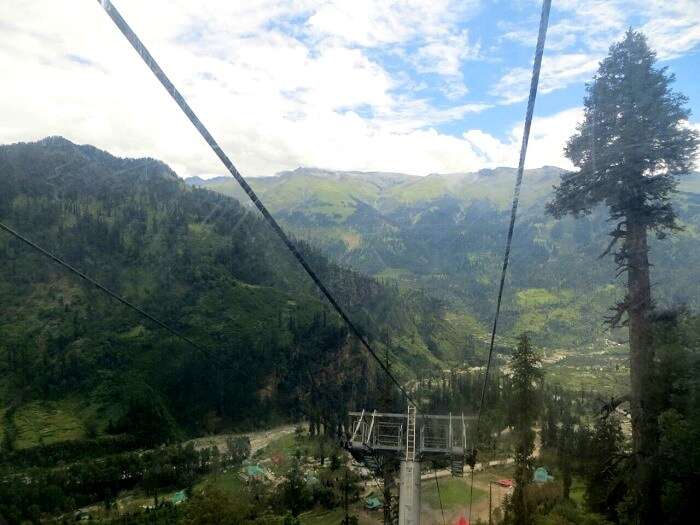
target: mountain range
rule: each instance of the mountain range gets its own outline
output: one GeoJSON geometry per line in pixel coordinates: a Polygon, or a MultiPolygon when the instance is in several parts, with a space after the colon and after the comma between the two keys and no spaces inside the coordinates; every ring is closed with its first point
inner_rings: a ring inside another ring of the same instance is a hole
{"type": "MultiPolygon", "coordinates": [[[[492,317],[516,173],[514,168],[487,169],[468,173],[432,174],[423,177],[396,173],[330,171],[310,168],[300,168],[270,177],[252,177],[248,179],[265,204],[296,235],[312,243],[341,264],[386,281],[396,282],[406,288],[420,289],[449,304],[453,312],[468,316],[483,335],[492,317]]],[[[602,208],[584,218],[557,221],[543,211],[564,169],[549,166],[525,171],[503,312],[503,334],[513,336],[523,330],[530,331],[540,345],[576,347],[607,335],[601,321],[610,307],[622,296],[622,284],[614,278],[614,264],[610,258],[598,258],[608,244],[607,232],[611,227],[602,208]]],[[[700,295],[700,285],[692,274],[692,262],[700,258],[700,174],[692,173],[681,179],[674,202],[685,230],[664,240],[652,240],[651,258],[654,265],[655,293],[659,306],[685,304],[697,308],[700,295]]],[[[217,191],[247,202],[233,178],[218,177],[211,179],[189,178],[188,184],[217,191]]]]}
{"type": "MultiPolygon", "coordinates": [[[[197,435],[226,428],[252,427],[296,417],[303,411],[309,419],[318,411],[342,417],[343,410],[314,401],[314,392],[325,391],[328,398],[348,402],[350,392],[371,400],[375,366],[265,222],[234,199],[187,185],[165,163],[152,159],[122,159],[88,145],[77,145],[57,136],[36,142],[0,146],[0,220],[197,343],[196,349],[130,310],[3,231],[0,236],[0,451],[107,433],[138,435],[143,441],[162,442],[183,433],[197,435]]],[[[297,246],[359,327],[403,380],[465,359],[468,327],[444,316],[444,305],[418,290],[403,289],[336,264],[301,240],[297,246]]]]}
{"type": "MultiPolygon", "coordinates": [[[[269,424],[301,413],[312,419],[343,413],[344,407],[370,403],[378,388],[376,367],[352,338],[298,265],[229,178],[181,180],[165,163],[152,159],[125,159],[54,136],[38,142],[0,146],[0,219],[208,349],[204,354],[170,335],[9,236],[0,234],[0,435],[3,451],[108,434],[127,434],[145,442],[161,442],[182,435],[269,424]]],[[[469,173],[420,177],[391,173],[334,172],[303,168],[273,176],[248,180],[295,239],[302,252],[377,349],[404,381],[452,368],[481,364],[491,318],[509,215],[514,169],[502,168],[469,173]]],[[[527,330],[539,346],[576,349],[607,337],[600,320],[622,292],[611,261],[597,258],[607,243],[608,224],[602,209],[582,219],[557,221],[544,214],[544,205],[563,170],[547,167],[526,171],[498,345],[506,352],[510,337],[527,330]]],[[[654,292],[659,306],[685,304],[696,309],[700,292],[693,265],[700,254],[700,174],[686,176],[674,201],[685,230],[666,239],[652,241],[654,292]]]]}

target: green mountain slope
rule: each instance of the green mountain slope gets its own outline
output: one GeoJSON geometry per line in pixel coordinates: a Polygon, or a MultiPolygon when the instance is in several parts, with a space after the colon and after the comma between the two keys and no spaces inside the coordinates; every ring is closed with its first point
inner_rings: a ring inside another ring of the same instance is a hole
{"type": "MultiPolygon", "coordinates": [[[[407,287],[421,289],[451,305],[452,310],[461,312],[487,326],[492,315],[512,196],[515,169],[499,168],[471,173],[435,174],[424,177],[378,173],[328,172],[300,169],[273,177],[250,179],[254,188],[293,232],[318,246],[339,262],[380,278],[398,281],[407,287]],[[302,189],[297,193],[282,190],[293,186],[302,189]]],[[[612,260],[598,258],[608,242],[605,216],[601,209],[585,219],[556,221],[544,214],[544,205],[563,171],[554,167],[526,170],[504,309],[504,328],[506,335],[529,329],[539,344],[575,346],[588,343],[603,335],[601,320],[622,292],[614,277],[612,260]]],[[[651,243],[657,294],[660,304],[685,303],[697,306],[700,296],[700,284],[692,277],[690,262],[700,258],[700,174],[693,173],[682,180],[676,202],[685,230],[672,238],[651,243]]],[[[210,181],[196,180],[199,185],[237,196],[233,179],[220,178],[210,181]]]]}
{"type": "MultiPolygon", "coordinates": [[[[140,432],[145,426],[155,434],[143,439],[161,440],[183,431],[193,434],[224,427],[257,425],[298,412],[307,398],[309,385],[321,366],[346,367],[337,371],[332,388],[366,392],[368,360],[286,250],[262,220],[233,199],[204,189],[189,187],[164,164],[152,159],[120,159],[89,146],[78,146],[58,137],[34,143],[0,146],[0,219],[211,350],[206,356],[159,329],[4,233],[0,234],[0,426],[4,446],[18,448],[107,432],[140,432]]],[[[449,320],[441,303],[424,299],[421,293],[401,290],[332,263],[318,252],[302,244],[307,258],[381,352],[386,348],[395,358],[398,372],[408,378],[421,369],[440,367],[444,361],[463,358],[466,325],[449,320]]]]}
{"type": "MultiPolygon", "coordinates": [[[[421,177],[390,173],[356,172],[335,172],[316,169],[300,168],[293,171],[281,172],[276,177],[250,178],[253,187],[271,210],[301,217],[311,220],[315,217],[324,222],[329,220],[342,224],[356,209],[356,199],[367,202],[377,202],[384,193],[394,188],[420,181],[421,177]]],[[[247,197],[235,180],[229,177],[219,177],[206,180],[198,178],[186,179],[189,184],[213,190],[236,198],[246,204],[247,197]]]]}

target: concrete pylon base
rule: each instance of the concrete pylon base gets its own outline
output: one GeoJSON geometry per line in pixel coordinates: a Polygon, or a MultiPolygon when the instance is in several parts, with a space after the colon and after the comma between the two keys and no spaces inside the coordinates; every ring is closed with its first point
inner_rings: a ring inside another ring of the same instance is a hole
{"type": "Polygon", "coordinates": [[[399,525],[420,525],[420,514],[421,506],[420,502],[421,486],[421,465],[419,461],[401,461],[400,478],[399,509],[399,525]]]}

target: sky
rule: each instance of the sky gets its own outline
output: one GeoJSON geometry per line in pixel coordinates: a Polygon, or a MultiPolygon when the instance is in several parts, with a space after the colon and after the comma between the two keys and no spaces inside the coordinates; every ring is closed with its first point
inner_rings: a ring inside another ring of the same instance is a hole
{"type": "MultiPolygon", "coordinates": [[[[243,174],[262,177],[301,166],[340,170],[390,171],[421,175],[517,165],[541,4],[533,0],[112,0],[243,174]]],[[[181,176],[212,176],[224,174],[223,167],[95,0],[17,0],[0,2],[0,144],[35,140],[58,134],[78,143],[89,143],[123,157],[155,157],[167,163],[181,176]]],[[[554,165],[571,168],[562,148],[580,120],[583,92],[609,47],[630,27],[643,31],[658,54],[659,64],[676,75],[675,88],[688,96],[693,115],[689,124],[700,130],[700,0],[554,0],[526,166],[554,165]]]]}

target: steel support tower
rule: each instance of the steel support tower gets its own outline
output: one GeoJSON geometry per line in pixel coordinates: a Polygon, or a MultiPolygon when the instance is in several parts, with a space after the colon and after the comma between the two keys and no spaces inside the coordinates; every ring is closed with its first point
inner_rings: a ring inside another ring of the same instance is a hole
{"type": "Polygon", "coordinates": [[[439,460],[443,462],[447,459],[453,476],[462,476],[467,452],[467,420],[464,416],[419,414],[414,406],[409,404],[406,413],[352,412],[350,414],[352,434],[347,444],[347,448],[355,458],[371,466],[376,463],[376,457],[382,455],[392,455],[401,457],[399,500],[399,525],[420,525],[421,497],[421,462],[425,460],[439,460]]]}
{"type": "Polygon", "coordinates": [[[406,426],[406,450],[404,459],[401,463],[400,476],[399,511],[399,525],[420,525],[420,499],[421,477],[421,463],[419,459],[416,455],[416,408],[409,404],[407,411],[406,426]]]}

